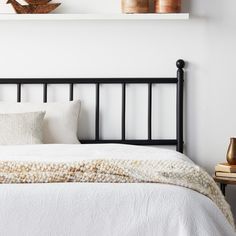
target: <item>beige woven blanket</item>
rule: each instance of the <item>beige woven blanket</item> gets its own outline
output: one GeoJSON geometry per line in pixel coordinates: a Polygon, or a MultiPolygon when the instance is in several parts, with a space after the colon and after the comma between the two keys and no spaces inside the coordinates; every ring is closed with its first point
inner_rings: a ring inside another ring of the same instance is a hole
{"type": "Polygon", "coordinates": [[[192,189],[210,198],[219,208],[233,227],[234,227],[234,220],[229,206],[221,192],[212,178],[203,170],[194,164],[180,160],[97,160],[89,160],[87,161],[83,161],[62,163],[31,162],[9,161],[0,161],[0,183],[4,184],[15,183],[47,183],[70,182],[125,183],[160,183],[176,185],[192,189]]]}

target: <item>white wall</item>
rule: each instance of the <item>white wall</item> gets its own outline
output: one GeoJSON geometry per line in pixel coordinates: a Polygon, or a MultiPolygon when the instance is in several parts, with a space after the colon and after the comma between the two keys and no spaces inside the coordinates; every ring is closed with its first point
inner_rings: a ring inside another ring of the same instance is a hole
{"type": "MultiPolygon", "coordinates": [[[[75,77],[86,76],[90,77],[129,76],[166,76],[175,75],[176,71],[175,64],[176,59],[181,58],[188,60],[186,82],[186,152],[194,161],[205,168],[212,174],[215,163],[224,161],[229,138],[236,135],[236,113],[235,109],[236,103],[235,96],[236,84],[235,73],[236,41],[236,16],[235,12],[236,4],[235,0],[224,1],[220,0],[184,0],[184,10],[191,12],[191,21],[175,21],[169,22],[165,21],[141,22],[63,22],[59,21],[37,22],[0,22],[0,77],[75,77]]],[[[88,11],[95,12],[116,12],[119,6],[119,0],[103,0],[99,2],[95,0],[71,0],[64,2],[58,12],[84,12],[88,11]]],[[[234,200],[236,188],[229,187],[227,197],[236,212],[236,204],[234,200]]],[[[84,98],[93,96],[92,91],[91,94],[83,93],[84,98]]],[[[92,110],[93,105],[88,101],[87,106],[92,110]]],[[[146,130],[137,135],[145,134],[146,130]]],[[[7,96],[6,91],[1,92],[7,96]]],[[[120,93],[116,91],[117,97],[120,93]]],[[[105,131],[105,136],[109,133],[105,131]]]]}

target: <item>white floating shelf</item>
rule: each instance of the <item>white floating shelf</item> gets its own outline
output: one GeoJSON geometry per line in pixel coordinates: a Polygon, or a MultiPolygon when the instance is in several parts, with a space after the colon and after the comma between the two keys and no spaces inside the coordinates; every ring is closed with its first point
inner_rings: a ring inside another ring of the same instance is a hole
{"type": "Polygon", "coordinates": [[[120,20],[130,20],[128,21],[137,20],[187,20],[189,19],[189,15],[188,13],[168,14],[157,14],[151,13],[149,14],[0,14],[0,20],[7,20],[5,21],[14,20],[16,21],[21,20],[73,20],[75,21],[80,20],[120,20]]]}

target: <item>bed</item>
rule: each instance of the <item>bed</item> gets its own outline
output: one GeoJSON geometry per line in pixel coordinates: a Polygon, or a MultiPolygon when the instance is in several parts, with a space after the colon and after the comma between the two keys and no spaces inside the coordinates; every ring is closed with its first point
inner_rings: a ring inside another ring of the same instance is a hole
{"type": "MultiPolygon", "coordinates": [[[[0,235],[8,236],[43,235],[152,235],[235,235],[232,213],[222,194],[210,176],[183,154],[183,97],[184,61],[178,59],[177,64],[178,69],[176,78],[95,79],[0,79],[0,84],[17,84],[17,101],[21,103],[21,90],[22,84],[43,84],[43,101],[47,103],[47,85],[53,83],[69,84],[69,100],[73,101],[73,86],[77,83],[91,83],[96,85],[96,101],[95,138],[91,140],[79,140],[83,144],[74,143],[74,133],[66,138],[72,141],[65,144],[63,137],[64,131],[47,140],[47,144],[40,144],[40,135],[37,139],[29,138],[37,144],[26,145],[17,143],[21,145],[0,145],[0,215],[0,235]],[[171,83],[176,84],[177,93],[176,106],[177,115],[176,122],[176,139],[152,139],[152,85],[156,83],[171,83]],[[122,127],[120,140],[100,140],[99,88],[102,83],[117,83],[122,85],[122,127]],[[148,83],[148,139],[126,140],[126,86],[130,83],[148,83]],[[151,145],[171,145],[176,146],[176,151],[155,147],[151,145]],[[52,140],[62,136],[60,140],[56,140],[52,145],[52,140]]],[[[12,113],[13,116],[0,115],[0,122],[13,119],[12,125],[18,122],[14,119],[19,119],[19,114],[12,113]]],[[[30,118],[35,126],[35,117],[42,120],[46,112],[35,113],[30,113],[30,118]]],[[[7,114],[14,106],[7,104],[0,104],[0,114],[3,109],[7,114]]],[[[1,129],[8,134],[9,129],[5,129],[5,122],[1,129]]],[[[8,142],[10,138],[4,138],[2,142],[8,142]]],[[[72,134],[74,126],[69,127],[72,134]]],[[[24,115],[20,120],[27,120],[24,115]]],[[[72,123],[67,120],[66,125],[72,123]]]]}

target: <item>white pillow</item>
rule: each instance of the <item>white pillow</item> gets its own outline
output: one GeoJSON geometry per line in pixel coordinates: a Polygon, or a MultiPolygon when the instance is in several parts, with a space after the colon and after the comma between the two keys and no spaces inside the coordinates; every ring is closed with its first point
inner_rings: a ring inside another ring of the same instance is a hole
{"type": "Polygon", "coordinates": [[[80,101],[78,100],[69,102],[47,103],[20,103],[0,102],[0,113],[20,113],[24,112],[47,111],[44,119],[43,128],[43,143],[50,144],[50,143],[65,144],[78,144],[79,142],[77,135],[78,131],[78,120],[80,109],[80,101]]]}
{"type": "Polygon", "coordinates": [[[42,144],[42,139],[43,135],[42,132],[43,125],[43,121],[45,114],[45,112],[33,112],[29,113],[7,114],[0,114],[0,145],[18,145],[23,144],[21,145],[30,144],[42,144]]]}

